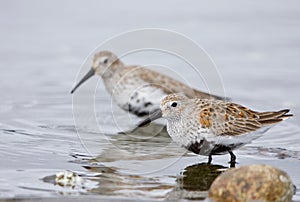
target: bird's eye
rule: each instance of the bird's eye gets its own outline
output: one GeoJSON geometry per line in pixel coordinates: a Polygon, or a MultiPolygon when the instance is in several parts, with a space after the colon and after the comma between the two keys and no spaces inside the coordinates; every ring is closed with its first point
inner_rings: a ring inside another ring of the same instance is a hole
{"type": "Polygon", "coordinates": [[[107,64],[108,60],[108,58],[107,58],[102,62],[105,64],[107,64]]]}
{"type": "Polygon", "coordinates": [[[173,102],[171,105],[172,107],[176,107],[177,106],[177,102],[173,102]]]}

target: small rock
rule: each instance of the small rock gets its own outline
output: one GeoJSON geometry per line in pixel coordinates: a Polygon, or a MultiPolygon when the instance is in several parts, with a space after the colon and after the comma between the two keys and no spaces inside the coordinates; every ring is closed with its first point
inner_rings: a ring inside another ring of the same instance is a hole
{"type": "Polygon", "coordinates": [[[231,169],[223,173],[219,176],[215,180],[210,187],[208,196],[210,201],[219,202],[243,202],[248,201],[279,202],[287,202],[291,201],[294,193],[294,186],[290,178],[287,173],[276,168],[268,165],[249,165],[231,169]]]}
{"type": "Polygon", "coordinates": [[[73,172],[67,171],[63,171],[65,172],[60,172],[56,174],[55,180],[55,184],[56,184],[63,187],[73,187],[73,188],[77,186],[83,186],[84,184],[84,180],[75,173],[73,172]]]}

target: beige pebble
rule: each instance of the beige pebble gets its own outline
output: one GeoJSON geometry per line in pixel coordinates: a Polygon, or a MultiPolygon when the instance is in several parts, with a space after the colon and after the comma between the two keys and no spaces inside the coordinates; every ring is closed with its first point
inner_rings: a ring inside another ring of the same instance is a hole
{"type": "Polygon", "coordinates": [[[267,165],[249,165],[231,169],[223,173],[215,179],[210,188],[208,196],[211,201],[218,202],[243,202],[248,201],[279,202],[286,202],[291,201],[294,191],[294,186],[290,178],[287,173],[274,167],[267,165]]]}

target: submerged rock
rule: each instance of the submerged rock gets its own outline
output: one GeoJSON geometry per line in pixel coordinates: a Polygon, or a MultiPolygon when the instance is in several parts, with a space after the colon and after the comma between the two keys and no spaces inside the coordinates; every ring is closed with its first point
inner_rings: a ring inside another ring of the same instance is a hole
{"type": "Polygon", "coordinates": [[[294,193],[294,186],[290,178],[287,173],[276,168],[268,165],[251,165],[247,166],[243,166],[238,168],[231,169],[219,175],[210,187],[208,196],[210,201],[219,202],[240,202],[251,201],[274,202],[286,202],[291,201],[294,193]]]}

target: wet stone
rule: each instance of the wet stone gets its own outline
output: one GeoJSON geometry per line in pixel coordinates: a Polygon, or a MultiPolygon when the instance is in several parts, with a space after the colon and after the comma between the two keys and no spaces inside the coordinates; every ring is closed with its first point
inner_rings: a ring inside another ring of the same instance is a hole
{"type": "Polygon", "coordinates": [[[210,201],[219,202],[237,202],[254,201],[273,202],[277,201],[286,202],[291,201],[294,193],[294,186],[290,178],[287,173],[276,168],[268,165],[251,165],[247,166],[243,166],[238,168],[231,169],[219,175],[210,187],[208,196],[210,201]]]}

